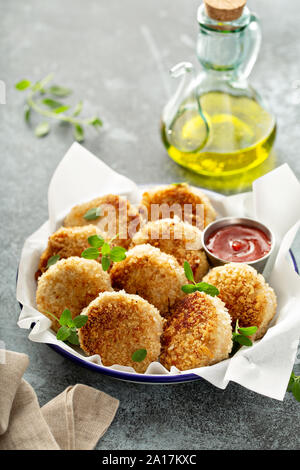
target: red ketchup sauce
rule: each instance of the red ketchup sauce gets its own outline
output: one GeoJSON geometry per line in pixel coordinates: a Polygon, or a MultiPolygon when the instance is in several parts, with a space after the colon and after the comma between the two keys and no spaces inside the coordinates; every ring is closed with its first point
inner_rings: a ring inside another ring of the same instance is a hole
{"type": "Polygon", "coordinates": [[[236,224],[221,228],[212,233],[205,244],[210,252],[217,257],[223,260],[233,262],[248,262],[258,260],[267,254],[271,248],[271,241],[267,235],[260,229],[240,224],[236,224]]]}

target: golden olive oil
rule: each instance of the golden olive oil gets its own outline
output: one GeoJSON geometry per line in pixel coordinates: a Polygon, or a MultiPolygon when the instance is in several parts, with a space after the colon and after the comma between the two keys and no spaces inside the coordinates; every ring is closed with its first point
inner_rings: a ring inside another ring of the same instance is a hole
{"type": "Polygon", "coordinates": [[[181,106],[181,112],[175,118],[172,125],[172,133],[176,135],[177,148],[170,144],[167,138],[165,126],[162,124],[162,135],[163,141],[171,158],[179,164],[203,176],[226,178],[227,182],[223,186],[231,186],[228,182],[231,177],[238,183],[238,176],[259,166],[266,160],[270,152],[276,133],[275,119],[255,100],[246,96],[235,96],[231,94],[219,91],[212,91],[200,96],[200,102],[202,111],[208,123],[209,131],[207,140],[203,139],[203,147],[197,150],[182,152],[178,148],[193,148],[193,142],[200,142],[202,137],[206,134],[205,123],[199,113],[190,109],[184,102],[181,106]]]}

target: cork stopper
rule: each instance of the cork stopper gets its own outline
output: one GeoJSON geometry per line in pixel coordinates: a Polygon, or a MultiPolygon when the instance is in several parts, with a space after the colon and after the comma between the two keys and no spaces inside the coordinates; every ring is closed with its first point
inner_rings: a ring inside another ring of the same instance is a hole
{"type": "Polygon", "coordinates": [[[206,8],[206,11],[209,17],[214,20],[224,22],[232,21],[238,19],[242,15],[244,6],[245,6],[247,0],[204,0],[206,8]]]}

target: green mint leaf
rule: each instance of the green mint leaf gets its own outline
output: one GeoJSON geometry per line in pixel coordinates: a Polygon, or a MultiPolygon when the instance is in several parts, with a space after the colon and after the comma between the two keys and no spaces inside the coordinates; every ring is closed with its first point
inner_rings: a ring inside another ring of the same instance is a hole
{"type": "Polygon", "coordinates": [[[82,142],[84,139],[84,131],[82,126],[78,124],[75,124],[74,127],[74,135],[75,139],[79,142],[82,142]]]}
{"type": "Polygon", "coordinates": [[[291,375],[287,389],[288,392],[292,392],[293,385],[295,380],[295,375],[293,371],[291,374],[291,375]]]}
{"type": "Polygon", "coordinates": [[[35,129],[35,135],[40,138],[48,134],[50,130],[50,126],[48,122],[41,122],[35,129]]]}
{"type": "Polygon", "coordinates": [[[252,346],[252,341],[246,336],[241,335],[237,335],[232,339],[242,345],[247,346],[252,346]]]}
{"type": "Polygon", "coordinates": [[[203,292],[213,297],[219,295],[219,290],[214,286],[205,282],[202,282],[195,284],[196,290],[202,292],[203,292]]]}
{"type": "Polygon", "coordinates": [[[70,106],[66,105],[65,105],[55,108],[53,112],[56,114],[59,114],[64,112],[68,110],[69,108],[70,110],[70,106]]]}
{"type": "Polygon", "coordinates": [[[146,358],[147,354],[147,350],[145,349],[138,349],[140,350],[136,350],[132,355],[132,361],[135,362],[140,362],[144,360],[146,358]]]}
{"type": "Polygon", "coordinates": [[[70,337],[71,333],[70,329],[66,326],[61,326],[61,327],[58,331],[56,337],[58,340],[65,341],[70,337]]]}
{"type": "Polygon", "coordinates": [[[49,87],[48,91],[53,95],[59,97],[65,97],[71,94],[72,92],[72,90],[67,88],[56,85],[52,85],[54,86],[49,87]]]}
{"type": "Polygon", "coordinates": [[[101,251],[102,255],[106,256],[110,254],[111,253],[111,249],[109,243],[105,242],[104,242],[102,246],[101,251]]]}
{"type": "Polygon", "coordinates": [[[53,265],[60,259],[60,255],[58,254],[56,255],[54,255],[48,259],[47,264],[47,268],[48,268],[53,265]]]}
{"type": "Polygon", "coordinates": [[[78,329],[84,326],[88,320],[88,316],[86,315],[79,315],[73,319],[73,321],[75,325],[78,329]]]}
{"type": "Polygon", "coordinates": [[[62,313],[60,319],[59,318],[59,323],[63,326],[73,327],[74,325],[74,324],[71,313],[69,309],[65,309],[62,313]]]}
{"type": "Polygon", "coordinates": [[[79,115],[81,113],[83,106],[83,102],[81,101],[79,101],[75,107],[73,114],[74,117],[79,115]]]}
{"type": "Polygon", "coordinates": [[[171,185],[176,186],[185,186],[188,184],[185,182],[173,182],[175,183],[171,183],[171,185]]]}
{"type": "Polygon", "coordinates": [[[48,107],[52,109],[59,108],[64,105],[63,104],[63,103],[57,101],[50,98],[46,98],[42,100],[42,103],[46,105],[48,107]]]}
{"type": "Polygon", "coordinates": [[[30,119],[31,109],[27,104],[24,107],[24,116],[25,122],[27,122],[28,123],[30,119]]]}
{"type": "Polygon", "coordinates": [[[238,330],[242,335],[249,336],[253,335],[257,330],[258,329],[257,326],[251,326],[249,327],[238,327],[238,330]]]}
{"type": "Polygon", "coordinates": [[[70,334],[68,338],[67,339],[68,342],[74,345],[79,345],[79,341],[78,336],[76,330],[69,330],[70,332],[70,334]]]}
{"type": "Polygon", "coordinates": [[[106,271],[109,269],[111,262],[110,258],[107,256],[102,256],[101,262],[103,270],[106,271]]]}
{"type": "Polygon", "coordinates": [[[94,126],[95,128],[100,127],[104,124],[102,122],[98,117],[94,117],[94,118],[88,120],[87,123],[88,124],[94,126]]]}
{"type": "Polygon", "coordinates": [[[118,262],[124,260],[126,257],[126,249],[122,247],[118,246],[116,246],[111,249],[110,257],[113,262],[118,262]]]}
{"type": "Polygon", "coordinates": [[[299,401],[300,403],[300,381],[298,380],[294,380],[294,382],[292,388],[292,392],[297,401],[299,401]]]}
{"type": "Polygon", "coordinates": [[[95,220],[100,217],[101,213],[101,208],[99,207],[89,209],[84,215],[83,218],[87,220],[95,220]]]}
{"type": "Polygon", "coordinates": [[[190,281],[194,283],[195,282],[194,279],[193,272],[191,268],[189,263],[186,261],[184,261],[184,270],[186,278],[190,281]]]}
{"type": "Polygon", "coordinates": [[[195,292],[197,289],[197,287],[193,284],[188,284],[181,286],[181,290],[187,294],[195,292]]]}
{"type": "Polygon", "coordinates": [[[28,80],[25,79],[20,81],[15,85],[15,88],[21,91],[25,90],[26,89],[31,86],[31,82],[28,80]]]}
{"type": "Polygon", "coordinates": [[[81,257],[85,258],[86,259],[94,259],[94,260],[98,258],[100,254],[98,248],[93,247],[89,247],[91,248],[88,248],[81,253],[81,257]]]}
{"type": "Polygon", "coordinates": [[[97,235],[93,235],[88,238],[88,242],[91,246],[95,248],[99,248],[103,246],[104,242],[104,239],[100,236],[96,234],[97,235]]]}

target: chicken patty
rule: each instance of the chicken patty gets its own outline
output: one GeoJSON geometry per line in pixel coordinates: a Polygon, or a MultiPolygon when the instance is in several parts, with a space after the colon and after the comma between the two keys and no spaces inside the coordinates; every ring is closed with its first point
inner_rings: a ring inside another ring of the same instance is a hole
{"type": "Polygon", "coordinates": [[[160,343],[160,339],[163,329],[163,320],[156,308],[147,301],[136,295],[131,295],[121,291],[119,292],[106,292],[101,294],[94,300],[89,305],[82,313],[88,316],[88,321],[79,331],[79,339],[81,347],[88,355],[99,354],[101,358],[103,365],[110,366],[116,364],[133,367],[137,372],[141,373],[145,372],[150,363],[157,360],[159,356],[161,347],[160,343]],[[132,354],[141,349],[146,349],[146,358],[139,362],[132,360],[132,354]]]}
{"type": "Polygon", "coordinates": [[[139,295],[155,306],[163,316],[167,315],[170,307],[174,304],[176,300],[184,295],[181,290],[181,286],[187,283],[183,269],[174,257],[160,251],[159,249],[148,244],[144,245],[138,245],[128,251],[126,259],[120,262],[114,264],[110,272],[112,285],[116,289],[123,289],[128,293],[139,295]]]}
{"type": "Polygon", "coordinates": [[[169,371],[173,365],[181,371],[211,365],[227,358],[232,348],[232,339],[231,318],[223,302],[216,297],[212,297],[202,292],[197,291],[188,295],[176,303],[172,312],[172,316],[167,321],[162,338],[162,352],[160,358],[161,362],[169,371]]]}
{"type": "Polygon", "coordinates": [[[56,332],[61,325],[49,314],[54,314],[58,319],[66,308],[70,310],[73,318],[80,314],[83,309],[101,292],[106,291],[112,291],[111,283],[108,273],[103,271],[102,267],[97,261],[76,257],[70,257],[59,261],[48,269],[39,279],[36,294],[36,302],[38,310],[52,320],[52,327],[56,332]]]}
{"type": "Polygon", "coordinates": [[[233,328],[237,320],[241,327],[257,326],[258,330],[252,337],[252,339],[260,339],[265,333],[269,324],[276,312],[277,301],[274,291],[266,282],[263,276],[256,271],[253,267],[243,263],[230,263],[214,268],[204,277],[203,281],[207,282],[217,287],[220,292],[219,296],[226,306],[232,319],[233,328]]]}
{"type": "Polygon", "coordinates": [[[149,222],[143,226],[137,234],[133,237],[131,247],[142,244],[149,244],[159,249],[163,252],[174,256],[177,260],[179,265],[183,266],[184,261],[188,261],[193,271],[195,281],[199,282],[207,272],[209,267],[205,252],[202,247],[201,236],[201,232],[198,228],[186,223],[180,221],[176,218],[172,219],[163,219],[149,222]]]}

